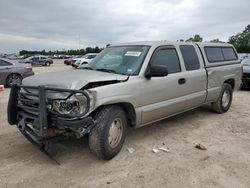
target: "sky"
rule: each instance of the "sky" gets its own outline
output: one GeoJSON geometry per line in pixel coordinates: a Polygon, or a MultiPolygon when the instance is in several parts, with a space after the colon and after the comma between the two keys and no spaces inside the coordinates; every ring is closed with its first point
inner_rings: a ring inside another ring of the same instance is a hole
{"type": "Polygon", "coordinates": [[[90,46],[94,47],[96,46],[103,47],[107,44],[113,44],[125,42],[161,40],[175,41],[181,39],[188,39],[196,34],[200,34],[204,40],[208,41],[217,38],[223,41],[227,41],[229,37],[243,31],[246,26],[250,23],[250,0],[104,0],[11,0],[0,0],[0,53],[15,53],[21,50],[63,50],[83,48],[90,46]]]}

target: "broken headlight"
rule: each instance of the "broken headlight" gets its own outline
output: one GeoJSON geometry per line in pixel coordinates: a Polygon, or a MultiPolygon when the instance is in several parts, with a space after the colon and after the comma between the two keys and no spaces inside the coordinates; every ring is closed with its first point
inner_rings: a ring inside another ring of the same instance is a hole
{"type": "Polygon", "coordinates": [[[86,114],[88,109],[88,100],[86,96],[80,93],[77,93],[72,95],[66,99],[62,99],[54,100],[53,102],[52,109],[60,114],[64,115],[77,116],[86,114]]]}

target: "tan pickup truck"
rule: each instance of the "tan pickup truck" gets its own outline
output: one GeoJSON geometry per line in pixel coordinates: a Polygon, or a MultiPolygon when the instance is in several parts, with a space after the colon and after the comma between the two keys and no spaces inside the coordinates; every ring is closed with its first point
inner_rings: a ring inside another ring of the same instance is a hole
{"type": "Polygon", "coordinates": [[[125,139],[128,127],[140,127],[206,104],[211,104],[212,109],[218,113],[224,113],[229,110],[233,96],[233,91],[238,89],[241,84],[242,69],[235,50],[233,46],[229,44],[170,42],[139,42],[111,45],[105,49],[87,65],[75,70],[60,72],[53,72],[37,75],[23,80],[23,85],[14,85],[11,90],[8,108],[8,120],[11,125],[16,124],[21,133],[33,143],[43,150],[46,143],[61,135],[70,134],[74,135],[78,138],[88,135],[90,149],[93,153],[102,158],[107,159],[113,158],[121,149],[125,139]]]}

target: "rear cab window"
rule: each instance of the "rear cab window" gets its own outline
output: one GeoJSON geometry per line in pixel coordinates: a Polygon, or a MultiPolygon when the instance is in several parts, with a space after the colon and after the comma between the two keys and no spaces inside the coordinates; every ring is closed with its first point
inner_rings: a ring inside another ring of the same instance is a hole
{"type": "Polygon", "coordinates": [[[236,60],[237,58],[237,56],[233,49],[234,48],[228,47],[223,47],[222,50],[223,55],[225,60],[236,60]]]}
{"type": "Polygon", "coordinates": [[[204,49],[209,63],[213,63],[226,61],[237,60],[237,56],[233,48],[231,47],[215,47],[211,46],[211,47],[206,46],[204,49]]]}

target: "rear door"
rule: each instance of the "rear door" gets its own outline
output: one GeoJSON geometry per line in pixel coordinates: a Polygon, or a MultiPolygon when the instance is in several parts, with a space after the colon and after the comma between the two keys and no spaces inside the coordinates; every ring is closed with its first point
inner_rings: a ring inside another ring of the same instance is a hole
{"type": "Polygon", "coordinates": [[[193,108],[200,105],[204,103],[206,99],[207,78],[206,71],[204,67],[204,65],[202,57],[198,48],[196,45],[188,44],[184,44],[186,45],[181,45],[179,46],[182,57],[183,62],[184,62],[186,74],[185,78],[186,84],[185,82],[186,88],[186,98],[187,100],[186,107],[184,108],[188,109],[193,108]]]}
{"type": "Polygon", "coordinates": [[[39,65],[39,56],[34,56],[32,60],[32,64],[35,65],[39,65]]]}

